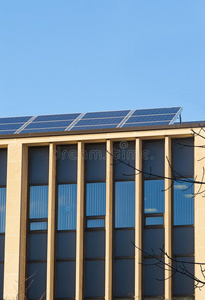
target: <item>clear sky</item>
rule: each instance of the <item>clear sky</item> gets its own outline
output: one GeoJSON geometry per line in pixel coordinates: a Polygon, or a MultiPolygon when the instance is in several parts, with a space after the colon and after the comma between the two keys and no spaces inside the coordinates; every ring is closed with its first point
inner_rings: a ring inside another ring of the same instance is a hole
{"type": "Polygon", "coordinates": [[[183,120],[205,120],[205,0],[57,0],[0,0],[0,117],[94,111],[130,109],[178,106],[183,106],[183,120]]]}

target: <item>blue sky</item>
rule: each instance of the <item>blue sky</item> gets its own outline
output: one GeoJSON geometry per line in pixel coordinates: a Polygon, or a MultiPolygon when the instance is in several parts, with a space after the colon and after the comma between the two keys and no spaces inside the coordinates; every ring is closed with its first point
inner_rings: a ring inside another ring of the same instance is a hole
{"type": "Polygon", "coordinates": [[[205,0],[61,0],[57,1],[49,0],[2,0],[0,4],[0,98],[1,104],[0,117],[94,111],[130,109],[158,107],[183,106],[183,120],[205,120],[205,0]]]}

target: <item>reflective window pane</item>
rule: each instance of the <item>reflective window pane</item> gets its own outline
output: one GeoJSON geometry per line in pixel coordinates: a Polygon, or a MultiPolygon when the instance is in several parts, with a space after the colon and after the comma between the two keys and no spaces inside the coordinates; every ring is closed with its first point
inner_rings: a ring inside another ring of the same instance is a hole
{"type": "Polygon", "coordinates": [[[0,149],[0,187],[2,187],[6,186],[7,174],[7,149],[0,149]]]}
{"type": "Polygon", "coordinates": [[[164,249],[164,229],[162,228],[152,228],[148,229],[144,229],[144,251],[147,253],[152,255],[153,254],[153,250],[156,255],[161,255],[161,250],[159,249],[164,249]]]}
{"type": "Polygon", "coordinates": [[[173,247],[174,245],[173,253],[177,255],[181,255],[194,254],[194,227],[174,227],[173,232],[174,240],[173,247]]]}
{"type": "Polygon", "coordinates": [[[3,286],[4,272],[4,264],[0,264],[0,299],[3,299],[3,286]]]}
{"type": "Polygon", "coordinates": [[[88,231],[84,234],[86,234],[86,248],[85,257],[88,258],[101,258],[105,257],[105,231],[88,231]]]}
{"type": "Polygon", "coordinates": [[[32,234],[30,232],[29,236],[29,240],[28,255],[28,259],[31,260],[46,260],[47,256],[47,235],[46,233],[32,234]]]}
{"type": "Polygon", "coordinates": [[[76,229],[77,208],[77,184],[65,184],[63,185],[58,185],[58,230],[71,230],[76,229]]]}
{"type": "Polygon", "coordinates": [[[32,184],[48,184],[48,178],[49,158],[49,151],[48,147],[35,147],[29,149],[29,158],[30,156],[29,163],[30,163],[29,168],[29,183],[32,184]]]}
{"type": "Polygon", "coordinates": [[[28,266],[28,283],[27,283],[29,287],[27,291],[27,299],[46,299],[46,263],[29,263],[28,266]]]}
{"type": "Polygon", "coordinates": [[[103,142],[102,144],[87,144],[85,148],[85,152],[86,170],[86,181],[104,181],[106,178],[106,146],[103,142]]]}
{"type": "Polygon", "coordinates": [[[106,213],[106,184],[105,182],[103,183],[92,183],[86,184],[86,216],[96,216],[105,215],[106,213]]]}
{"type": "Polygon", "coordinates": [[[57,259],[75,259],[76,255],[76,232],[57,232],[57,259]]]}
{"type": "Polygon", "coordinates": [[[76,266],[76,262],[74,261],[66,261],[64,262],[57,262],[56,275],[56,298],[75,298],[75,280],[76,266]]]}
{"type": "Polygon", "coordinates": [[[116,229],[115,232],[115,242],[114,246],[115,252],[115,257],[127,257],[134,256],[135,254],[135,231],[133,230],[127,229],[129,230],[123,229],[116,229]]]}
{"type": "Polygon", "coordinates": [[[184,182],[180,183],[178,182],[174,182],[173,191],[174,195],[174,225],[193,225],[194,223],[194,200],[193,196],[194,192],[194,187],[192,183],[184,182]]]}
{"type": "Polygon", "coordinates": [[[31,223],[30,224],[30,229],[31,231],[42,230],[47,230],[47,222],[33,222],[31,223]]]}
{"type": "Polygon", "coordinates": [[[163,213],[164,211],[164,180],[145,180],[144,183],[144,212],[147,213],[163,213]]]}
{"type": "Polygon", "coordinates": [[[145,141],[143,144],[143,168],[144,174],[143,174],[145,179],[156,179],[164,176],[164,142],[165,141],[162,140],[158,141],[145,141]]]}
{"type": "Polygon", "coordinates": [[[91,261],[86,261],[85,266],[85,297],[104,297],[105,293],[105,261],[103,260],[95,260],[91,261]]]}
{"type": "Polygon", "coordinates": [[[0,262],[3,262],[4,260],[4,251],[5,239],[5,235],[3,234],[1,235],[0,236],[0,262]]]}
{"type": "Polygon", "coordinates": [[[92,220],[87,220],[87,228],[101,228],[105,227],[105,220],[103,219],[94,219],[92,220]]]}
{"type": "Polygon", "coordinates": [[[164,225],[164,218],[162,217],[146,217],[145,220],[145,225],[148,226],[160,225],[164,225]]]}
{"type": "Polygon", "coordinates": [[[119,143],[114,143],[114,155],[113,159],[114,163],[114,176],[115,180],[134,180],[135,178],[135,146],[134,142],[129,142],[123,141],[119,143]]]}
{"type": "Polygon", "coordinates": [[[6,209],[6,188],[0,188],[0,233],[5,233],[5,225],[6,209]]]}
{"type": "Polygon", "coordinates": [[[164,266],[163,263],[158,266],[160,266],[159,268],[156,264],[160,263],[159,262],[158,260],[154,259],[145,259],[144,262],[144,295],[147,296],[160,296],[164,295],[164,268],[163,270],[164,266]]]}
{"type": "Polygon", "coordinates": [[[44,185],[46,186],[31,186],[30,189],[30,218],[47,218],[48,216],[48,186],[44,185]]]}
{"type": "Polygon", "coordinates": [[[194,142],[193,138],[185,138],[183,139],[173,139],[172,144],[172,164],[173,168],[174,176],[179,177],[193,177],[194,171],[194,142]]]}
{"type": "MultiPolygon", "coordinates": [[[[178,272],[177,271],[173,278],[173,287],[174,295],[189,295],[194,294],[194,280],[188,276],[184,275],[186,274],[181,274],[178,272]]],[[[190,274],[194,275],[194,264],[188,264],[191,262],[194,262],[194,258],[192,257],[176,257],[177,263],[175,263],[175,267],[180,270],[181,270],[185,267],[190,274]],[[180,262],[184,262],[183,264],[180,262]],[[189,263],[185,263],[185,262],[189,262],[189,263]]]]}
{"type": "Polygon", "coordinates": [[[58,146],[56,150],[57,170],[57,182],[60,183],[76,183],[77,181],[77,145],[69,145],[67,146],[58,146]]]}
{"type": "Polygon", "coordinates": [[[114,263],[114,276],[115,280],[114,285],[114,295],[117,297],[123,297],[130,296],[130,297],[134,296],[134,275],[135,263],[134,259],[122,259],[118,260],[116,259],[114,263]]]}
{"type": "Polygon", "coordinates": [[[115,228],[130,227],[134,227],[135,225],[135,182],[131,181],[129,182],[116,182],[115,185],[115,228]]]}

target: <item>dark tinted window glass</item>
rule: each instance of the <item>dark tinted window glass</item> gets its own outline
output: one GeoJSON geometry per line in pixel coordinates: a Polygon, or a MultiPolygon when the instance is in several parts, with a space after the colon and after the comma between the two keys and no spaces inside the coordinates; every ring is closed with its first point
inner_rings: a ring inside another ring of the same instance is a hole
{"type": "Polygon", "coordinates": [[[28,299],[45,299],[46,297],[46,263],[29,263],[28,268],[28,285],[29,287],[27,292],[28,294],[28,299]],[[32,285],[31,283],[32,281],[32,285]]]}
{"type": "Polygon", "coordinates": [[[59,298],[65,298],[69,297],[71,298],[75,298],[75,279],[76,265],[75,261],[69,261],[65,262],[57,262],[56,279],[56,297],[59,298]]]}
{"type": "Polygon", "coordinates": [[[77,184],[66,184],[64,185],[58,185],[58,230],[71,230],[76,229],[77,206],[77,184]]]}
{"type": "Polygon", "coordinates": [[[160,268],[162,267],[163,268],[164,267],[163,264],[158,267],[155,265],[153,265],[158,263],[158,260],[154,259],[146,259],[145,258],[144,263],[147,266],[144,266],[144,295],[147,296],[157,296],[164,295],[164,270],[160,268]]]}
{"type": "Polygon", "coordinates": [[[7,172],[7,150],[5,149],[0,149],[0,186],[6,186],[7,172]]]}
{"type": "Polygon", "coordinates": [[[46,186],[31,186],[30,189],[30,219],[35,218],[47,218],[48,214],[48,186],[44,185],[46,186]]]}
{"type": "Polygon", "coordinates": [[[189,254],[193,254],[194,252],[194,228],[192,227],[174,227],[174,254],[178,254],[178,255],[182,254],[184,255],[189,254]]]}
{"type": "Polygon", "coordinates": [[[114,176],[115,180],[134,180],[135,178],[135,146],[134,142],[129,142],[123,141],[119,143],[114,143],[114,176]]]}
{"type": "Polygon", "coordinates": [[[194,155],[193,138],[185,138],[183,139],[174,139],[172,142],[172,153],[173,163],[172,161],[174,176],[179,177],[193,177],[194,169],[194,155]]]}
{"type": "Polygon", "coordinates": [[[134,256],[135,254],[135,246],[132,244],[135,244],[135,231],[133,230],[123,230],[119,229],[121,230],[115,230],[115,257],[125,257],[134,256]]]}
{"type": "Polygon", "coordinates": [[[0,262],[4,261],[4,250],[5,240],[5,236],[4,235],[0,235],[0,262]]]}
{"type": "Polygon", "coordinates": [[[104,144],[87,144],[86,147],[85,160],[86,158],[86,180],[89,181],[104,181],[106,177],[106,145],[104,144]]]}
{"type": "Polygon", "coordinates": [[[105,231],[87,231],[86,234],[86,258],[101,258],[105,256],[105,231]]]}
{"type": "Polygon", "coordinates": [[[145,180],[144,183],[144,212],[147,213],[163,213],[164,211],[164,180],[145,180]]]}
{"type": "Polygon", "coordinates": [[[47,256],[47,234],[42,233],[40,234],[29,234],[29,241],[28,258],[30,260],[46,260],[47,256]]]}
{"type": "Polygon", "coordinates": [[[106,183],[104,182],[102,183],[92,183],[86,184],[86,216],[96,216],[105,215],[106,213],[106,183]]]}
{"type": "Polygon", "coordinates": [[[86,261],[85,272],[85,297],[104,297],[105,293],[105,261],[103,260],[96,260],[91,261],[86,261]]]}
{"type": "Polygon", "coordinates": [[[76,257],[76,232],[58,232],[57,235],[57,259],[71,259],[76,257]]]}
{"type": "Polygon", "coordinates": [[[122,259],[118,260],[115,260],[115,268],[114,272],[115,272],[114,292],[116,297],[121,296],[121,297],[125,296],[134,296],[134,275],[135,263],[134,259],[122,259]]]}
{"type": "Polygon", "coordinates": [[[134,227],[135,225],[135,184],[134,180],[129,182],[116,182],[115,185],[115,228],[130,227],[134,227]]]}
{"type": "Polygon", "coordinates": [[[57,179],[58,183],[75,183],[77,180],[77,145],[70,145],[68,146],[62,146],[57,147],[57,156],[56,154],[57,162],[57,179]]]}
{"type": "Polygon", "coordinates": [[[0,188],[0,233],[5,233],[5,225],[6,209],[6,188],[0,188]]]}
{"type": "Polygon", "coordinates": [[[48,178],[49,158],[49,151],[48,147],[43,147],[39,148],[30,148],[29,150],[30,158],[29,162],[30,160],[29,172],[30,170],[29,179],[29,183],[32,184],[48,184],[48,178]]]}
{"type": "Polygon", "coordinates": [[[0,264],[0,299],[3,299],[3,285],[4,271],[4,264],[0,264]]]}
{"type": "Polygon", "coordinates": [[[173,187],[174,191],[174,225],[193,225],[194,223],[194,200],[193,196],[194,192],[194,187],[192,183],[182,182],[183,183],[175,182],[173,187]]]}
{"type": "MultiPolygon", "coordinates": [[[[173,279],[173,287],[174,293],[175,295],[179,295],[194,294],[194,280],[183,274],[181,274],[177,272],[174,276],[173,279]]],[[[194,264],[190,264],[184,263],[184,266],[179,262],[181,261],[188,262],[194,262],[194,258],[192,257],[176,257],[177,261],[180,261],[176,264],[175,266],[180,269],[184,267],[190,272],[192,274],[194,274],[194,264]]]]}
{"type": "Polygon", "coordinates": [[[147,179],[156,179],[160,177],[160,176],[164,177],[164,141],[145,141],[143,145],[143,164],[144,178],[147,179]]]}
{"type": "Polygon", "coordinates": [[[155,229],[144,229],[144,251],[152,255],[153,251],[158,255],[161,255],[161,251],[160,248],[163,249],[164,249],[164,229],[162,228],[157,228],[155,229]]]}

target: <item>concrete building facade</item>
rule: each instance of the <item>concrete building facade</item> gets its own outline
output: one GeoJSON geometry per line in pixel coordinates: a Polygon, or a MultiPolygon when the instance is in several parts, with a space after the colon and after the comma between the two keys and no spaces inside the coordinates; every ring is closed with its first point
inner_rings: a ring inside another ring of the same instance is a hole
{"type": "Polygon", "coordinates": [[[0,230],[0,298],[5,299],[25,298],[30,299],[74,299],[78,300],[89,299],[136,299],[141,300],[156,299],[160,296],[165,299],[205,299],[205,287],[194,288],[195,281],[188,276],[179,273],[173,274],[172,265],[180,268],[179,261],[185,261],[185,266],[189,273],[203,282],[201,266],[194,264],[205,262],[205,200],[203,191],[205,162],[204,155],[204,132],[197,123],[187,124],[162,125],[122,128],[94,129],[82,131],[38,133],[0,136],[0,230]]]}

